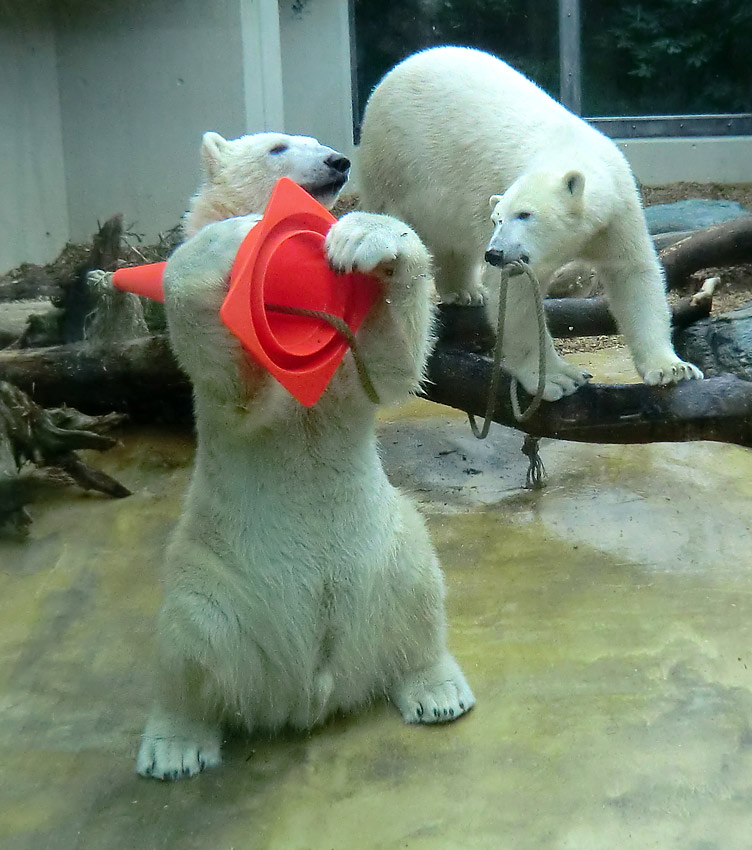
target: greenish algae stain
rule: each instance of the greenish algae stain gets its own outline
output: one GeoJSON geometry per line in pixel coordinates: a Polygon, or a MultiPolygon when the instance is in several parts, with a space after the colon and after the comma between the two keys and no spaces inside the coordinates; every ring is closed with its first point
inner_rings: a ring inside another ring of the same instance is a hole
{"type": "Polygon", "coordinates": [[[499,502],[458,513],[432,512],[429,523],[447,577],[450,643],[477,694],[477,709],[455,724],[435,729],[405,726],[391,706],[379,703],[350,718],[337,718],[309,736],[231,742],[224,767],[188,783],[164,784],[138,779],[133,772],[138,737],[149,700],[149,654],[159,594],[157,576],[164,539],[177,516],[189,469],[191,441],[148,435],[144,451],[137,437],[104,461],[137,491],[129,500],[69,497],[37,506],[31,547],[0,551],[0,655],[1,709],[0,845],[9,850],[114,850],[135,847],[277,850],[497,848],[587,850],[750,850],[752,830],[752,611],[748,522],[752,464],[748,451],[722,445],[606,447],[543,444],[550,486],[540,494],[509,490],[499,502]]]}

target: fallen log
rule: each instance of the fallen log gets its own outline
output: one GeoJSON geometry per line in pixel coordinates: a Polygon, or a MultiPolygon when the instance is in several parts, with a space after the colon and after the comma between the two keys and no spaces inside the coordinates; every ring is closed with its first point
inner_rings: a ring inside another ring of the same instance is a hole
{"type": "MultiPolygon", "coordinates": [[[[504,374],[500,383],[493,420],[536,436],[588,442],[621,443],[706,440],[752,445],[752,383],[728,375],[666,387],[649,387],[645,385],[587,385],[572,396],[554,403],[544,403],[533,418],[521,425],[513,417],[510,400],[510,378],[504,374]]],[[[175,362],[166,337],[158,336],[112,344],[105,352],[74,345],[34,351],[26,350],[0,352],[0,376],[30,391],[42,403],[49,406],[68,401],[88,411],[119,410],[128,412],[133,419],[188,422],[191,414],[191,387],[175,362]]],[[[431,357],[424,398],[480,416],[484,415],[492,362],[489,357],[440,345],[431,357]]]]}
{"type": "MultiPolygon", "coordinates": [[[[611,335],[619,333],[616,322],[605,299],[601,297],[585,298],[545,298],[544,303],[546,323],[553,338],[564,338],[611,335]]],[[[490,353],[494,345],[495,335],[488,321],[485,308],[450,305],[440,305],[440,337],[445,346],[478,353],[490,353]]],[[[683,329],[695,322],[708,317],[712,309],[712,293],[703,297],[691,296],[682,299],[671,307],[673,330],[683,329]]]]}
{"type": "MultiPolygon", "coordinates": [[[[519,424],[514,418],[510,398],[510,377],[504,374],[499,385],[493,416],[495,422],[512,427],[534,436],[585,442],[630,444],[662,441],[673,442],[703,440],[733,443],[746,446],[752,445],[752,384],[729,374],[701,381],[691,381],[667,387],[652,387],[642,384],[617,385],[589,384],[581,388],[573,395],[553,403],[544,403],[528,421],[519,424]]],[[[429,400],[481,416],[485,413],[492,363],[486,356],[439,346],[429,360],[428,380],[422,395],[429,400]]],[[[524,391],[520,391],[522,408],[526,406],[524,391]]]]}
{"type": "Polygon", "coordinates": [[[690,275],[701,269],[734,265],[752,262],[752,216],[746,216],[699,230],[660,251],[659,258],[664,267],[668,289],[677,288],[685,283],[690,275]]]}
{"type": "MultiPolygon", "coordinates": [[[[616,323],[604,298],[597,297],[581,299],[545,299],[544,304],[547,325],[553,338],[569,338],[573,337],[610,335],[619,333],[616,323]]],[[[699,320],[708,317],[712,308],[712,298],[701,300],[692,304],[692,296],[682,299],[671,307],[673,329],[682,329],[699,320]]]]}
{"type": "Polygon", "coordinates": [[[90,413],[117,411],[127,412],[132,419],[139,421],[179,422],[189,420],[192,407],[192,391],[188,379],[179,369],[170,349],[166,336],[159,335],[124,341],[114,341],[103,347],[80,343],[33,349],[11,349],[0,351],[0,380],[9,381],[28,393],[40,404],[46,407],[67,404],[90,413]]]}

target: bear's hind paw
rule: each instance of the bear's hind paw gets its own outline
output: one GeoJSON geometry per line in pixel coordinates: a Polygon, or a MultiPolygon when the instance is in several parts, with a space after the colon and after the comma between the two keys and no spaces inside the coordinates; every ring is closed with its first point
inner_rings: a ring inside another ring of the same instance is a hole
{"type": "Polygon", "coordinates": [[[469,289],[441,293],[441,303],[452,306],[484,306],[486,299],[486,294],[484,289],[480,287],[469,289]]]}
{"type": "Polygon", "coordinates": [[[137,772],[142,776],[165,780],[173,780],[196,775],[205,768],[218,766],[221,762],[221,737],[218,728],[199,722],[173,720],[168,716],[160,714],[149,719],[143,734],[137,760],[137,772]]]}
{"type": "Polygon", "coordinates": [[[458,665],[451,656],[446,655],[433,666],[419,673],[409,676],[396,687],[391,695],[405,722],[434,724],[453,721],[471,709],[475,703],[474,696],[458,665]]]}
{"type": "Polygon", "coordinates": [[[165,780],[175,780],[196,775],[205,768],[217,766],[221,763],[220,749],[218,744],[210,743],[203,745],[178,738],[169,740],[144,737],[139,752],[137,762],[137,772],[142,776],[165,780]]]}

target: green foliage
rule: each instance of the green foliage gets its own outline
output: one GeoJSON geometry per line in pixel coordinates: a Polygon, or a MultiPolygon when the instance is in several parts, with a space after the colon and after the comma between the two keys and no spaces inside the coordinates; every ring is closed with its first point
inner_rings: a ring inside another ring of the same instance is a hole
{"type": "Polygon", "coordinates": [[[605,5],[597,0],[583,0],[583,42],[584,74],[583,87],[586,114],[662,114],[742,112],[752,110],[752,76],[748,54],[752,38],[752,4],[747,0],[642,0],[605,5]]]}
{"type": "MultiPolygon", "coordinates": [[[[656,114],[752,111],[752,65],[749,55],[752,44],[752,0],[624,0],[618,3],[605,3],[601,0],[582,0],[583,111],[589,115],[656,114]]],[[[381,76],[403,58],[420,49],[440,44],[457,44],[477,47],[495,53],[558,97],[558,0],[354,0],[359,104],[361,111],[370,92],[381,76]]]]}
{"type": "Polygon", "coordinates": [[[361,112],[371,90],[386,72],[405,57],[419,50],[442,44],[465,45],[487,50],[500,56],[555,95],[558,90],[558,61],[557,0],[398,0],[354,0],[355,16],[359,104],[361,112]]]}

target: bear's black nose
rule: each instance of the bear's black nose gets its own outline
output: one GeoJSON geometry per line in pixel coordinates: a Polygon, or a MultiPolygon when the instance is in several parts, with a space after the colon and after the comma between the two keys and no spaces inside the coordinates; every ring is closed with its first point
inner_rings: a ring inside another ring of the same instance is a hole
{"type": "Polygon", "coordinates": [[[490,248],[485,253],[485,261],[494,266],[503,266],[504,262],[504,252],[498,249],[490,248]]]}
{"type": "Polygon", "coordinates": [[[344,174],[349,170],[351,163],[349,159],[339,154],[332,154],[325,160],[325,164],[339,173],[344,174]]]}

